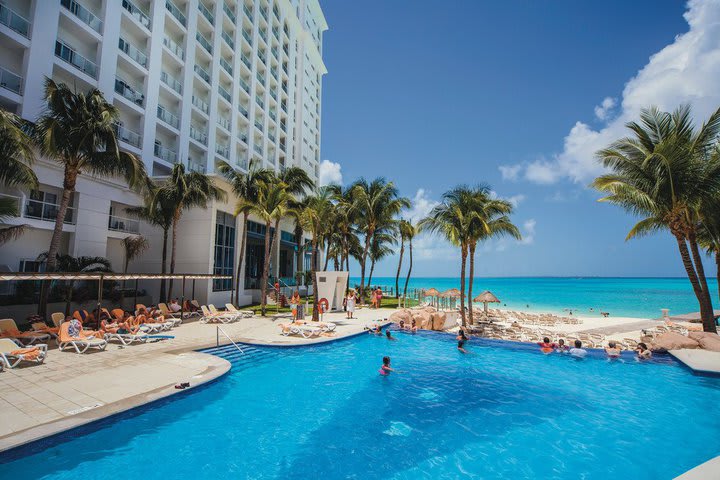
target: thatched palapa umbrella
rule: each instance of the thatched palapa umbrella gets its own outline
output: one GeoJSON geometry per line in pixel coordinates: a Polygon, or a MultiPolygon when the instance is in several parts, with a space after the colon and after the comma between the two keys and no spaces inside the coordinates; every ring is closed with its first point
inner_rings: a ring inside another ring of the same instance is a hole
{"type": "Polygon", "coordinates": [[[491,292],[486,290],[473,299],[473,302],[480,303],[481,301],[484,305],[484,311],[487,316],[488,310],[488,303],[500,303],[500,300],[491,292]]]}
{"type": "MultiPolygon", "coordinates": [[[[451,298],[454,299],[460,298],[461,294],[460,290],[456,288],[452,288],[448,290],[447,290],[440,295],[441,297],[449,299],[451,298]]],[[[455,302],[453,300],[453,306],[455,302]]]]}
{"type": "Polygon", "coordinates": [[[424,296],[426,297],[430,297],[434,298],[432,303],[435,304],[435,297],[440,297],[440,293],[437,289],[433,288],[427,289],[429,290],[424,291],[424,296]]]}

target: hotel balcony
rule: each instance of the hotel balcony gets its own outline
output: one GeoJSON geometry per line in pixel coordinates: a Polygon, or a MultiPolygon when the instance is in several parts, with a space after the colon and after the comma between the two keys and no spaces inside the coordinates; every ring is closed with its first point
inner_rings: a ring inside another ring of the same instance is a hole
{"type": "Polygon", "coordinates": [[[209,84],[211,81],[211,77],[209,73],[203,68],[200,65],[196,64],[194,66],[194,71],[204,80],[209,84]]]}
{"type": "Polygon", "coordinates": [[[137,148],[141,148],[142,138],[140,134],[129,129],[116,123],[114,124],[114,128],[116,136],[119,141],[124,142],[137,148]]]}
{"type": "Polygon", "coordinates": [[[179,120],[178,116],[168,110],[168,109],[161,105],[157,105],[157,118],[161,120],[167,124],[177,129],[179,128],[179,120]]]}
{"type": "Polygon", "coordinates": [[[204,37],[204,35],[198,31],[197,33],[196,31],[196,39],[204,48],[208,53],[212,55],[213,50],[210,41],[204,37]]]}
{"type": "Polygon", "coordinates": [[[208,137],[207,130],[203,130],[191,124],[190,129],[190,137],[203,145],[207,146],[208,141],[208,137]]]}
{"type": "MultiPolygon", "coordinates": [[[[60,205],[58,204],[30,198],[23,194],[19,196],[15,195],[0,193],[0,198],[8,198],[16,201],[17,210],[20,218],[38,220],[55,223],[60,205]]],[[[75,225],[75,207],[68,206],[64,221],[65,224],[75,225]]]]}
{"type": "Polygon", "coordinates": [[[82,5],[74,0],[61,0],[60,5],[64,7],[80,20],[98,33],[102,33],[103,22],[93,13],[82,5]]]}
{"type": "Polygon", "coordinates": [[[139,106],[144,106],[144,94],[139,91],[133,88],[126,82],[118,77],[116,77],[115,82],[115,92],[139,106]]]}
{"type": "Polygon", "coordinates": [[[182,88],[183,86],[181,82],[180,82],[171,75],[165,71],[161,71],[160,78],[162,82],[174,91],[181,95],[182,95],[182,88]]]}
{"type": "Polygon", "coordinates": [[[108,221],[108,230],[119,232],[136,234],[140,234],[140,222],[136,219],[117,216],[110,213],[108,221]]]}
{"type": "Polygon", "coordinates": [[[154,146],[154,155],[158,158],[172,164],[176,163],[177,159],[177,154],[175,151],[163,146],[156,143],[154,146]]]}
{"type": "Polygon", "coordinates": [[[228,160],[230,155],[229,150],[229,145],[225,144],[221,144],[220,142],[216,143],[215,149],[216,153],[228,160]]]}
{"type": "Polygon", "coordinates": [[[174,54],[183,61],[184,59],[185,52],[183,48],[170,38],[166,35],[163,39],[163,45],[168,48],[168,50],[174,54]]]}
{"type": "Polygon", "coordinates": [[[4,25],[23,36],[29,39],[30,22],[25,18],[9,8],[4,4],[0,3],[0,24],[4,25]]]}
{"type": "Polygon", "coordinates": [[[147,68],[148,60],[147,55],[142,51],[121,37],[120,36],[118,47],[123,52],[136,62],[136,63],[145,68],[147,68]]]}
{"type": "Polygon", "coordinates": [[[78,53],[67,45],[62,40],[58,39],[55,45],[55,56],[63,60],[93,78],[97,79],[98,68],[96,64],[78,53]]]}
{"type": "Polygon", "coordinates": [[[183,12],[170,0],[165,0],[166,8],[172,15],[182,26],[187,27],[187,20],[183,12]]]}
{"type": "Polygon", "coordinates": [[[0,67],[0,88],[3,88],[19,95],[23,95],[22,94],[23,77],[20,76],[6,69],[7,68],[0,67]]]}
{"type": "Polygon", "coordinates": [[[204,18],[212,25],[214,25],[214,20],[215,22],[214,16],[210,11],[203,3],[202,1],[198,1],[198,8],[204,18]]]}
{"type": "Polygon", "coordinates": [[[129,0],[122,0],[122,8],[129,13],[131,17],[135,18],[138,22],[149,30],[151,29],[151,22],[148,14],[132,2],[129,0]]]}
{"type": "Polygon", "coordinates": [[[192,105],[199,109],[201,111],[206,114],[209,114],[209,106],[207,102],[199,97],[193,94],[192,99],[192,105]]]}
{"type": "Polygon", "coordinates": [[[236,24],[236,16],[234,12],[232,10],[227,4],[223,2],[223,10],[233,24],[236,24]]]}

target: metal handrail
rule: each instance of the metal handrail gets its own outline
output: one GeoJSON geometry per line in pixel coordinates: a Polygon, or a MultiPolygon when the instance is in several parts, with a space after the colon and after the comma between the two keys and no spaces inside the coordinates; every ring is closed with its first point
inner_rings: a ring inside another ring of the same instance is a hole
{"type": "Polygon", "coordinates": [[[216,326],[217,329],[216,334],[216,343],[218,347],[219,345],[219,332],[222,332],[225,337],[230,341],[235,348],[243,354],[245,354],[245,353],[232,339],[220,326],[216,326]]]}

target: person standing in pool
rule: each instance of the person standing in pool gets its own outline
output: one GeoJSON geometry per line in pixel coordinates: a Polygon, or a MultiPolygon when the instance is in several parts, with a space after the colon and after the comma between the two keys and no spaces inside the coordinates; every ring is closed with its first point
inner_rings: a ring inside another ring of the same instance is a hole
{"type": "Polygon", "coordinates": [[[574,357],[579,359],[583,359],[587,355],[587,351],[586,350],[582,348],[582,342],[579,340],[575,340],[574,343],[574,348],[569,349],[569,354],[574,357]]]}
{"type": "Polygon", "coordinates": [[[394,337],[392,335],[389,329],[387,329],[386,332],[386,338],[391,341],[395,341],[398,340],[394,337]]]}
{"type": "Polygon", "coordinates": [[[456,338],[457,342],[458,340],[457,349],[462,353],[467,353],[467,352],[464,347],[465,343],[469,340],[468,339],[463,328],[460,328],[460,329],[456,338]]]}
{"type": "Polygon", "coordinates": [[[384,358],[383,356],[383,364],[379,370],[380,375],[385,376],[387,376],[391,374],[389,373],[394,371],[394,370],[391,366],[391,360],[389,356],[385,356],[384,358]]]}
{"type": "Polygon", "coordinates": [[[609,346],[604,349],[608,357],[608,358],[613,359],[619,358],[621,354],[621,350],[617,345],[615,341],[609,341],[608,345],[609,346]]]}
{"type": "Polygon", "coordinates": [[[651,358],[652,357],[652,353],[648,348],[646,344],[642,342],[640,342],[635,350],[638,359],[641,360],[646,360],[651,358]]]}
{"type": "Polygon", "coordinates": [[[539,347],[540,346],[542,353],[547,354],[549,354],[553,352],[557,346],[555,343],[551,343],[549,338],[548,337],[544,337],[542,342],[538,342],[539,347]]]}

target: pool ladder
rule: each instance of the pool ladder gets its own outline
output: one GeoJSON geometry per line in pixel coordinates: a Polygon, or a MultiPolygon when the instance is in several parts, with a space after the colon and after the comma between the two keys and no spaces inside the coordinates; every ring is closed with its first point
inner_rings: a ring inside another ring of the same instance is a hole
{"type": "Polygon", "coordinates": [[[218,347],[220,346],[219,341],[220,333],[222,333],[232,344],[240,353],[244,355],[245,353],[241,347],[235,342],[232,339],[220,326],[216,326],[216,344],[218,347]]]}

